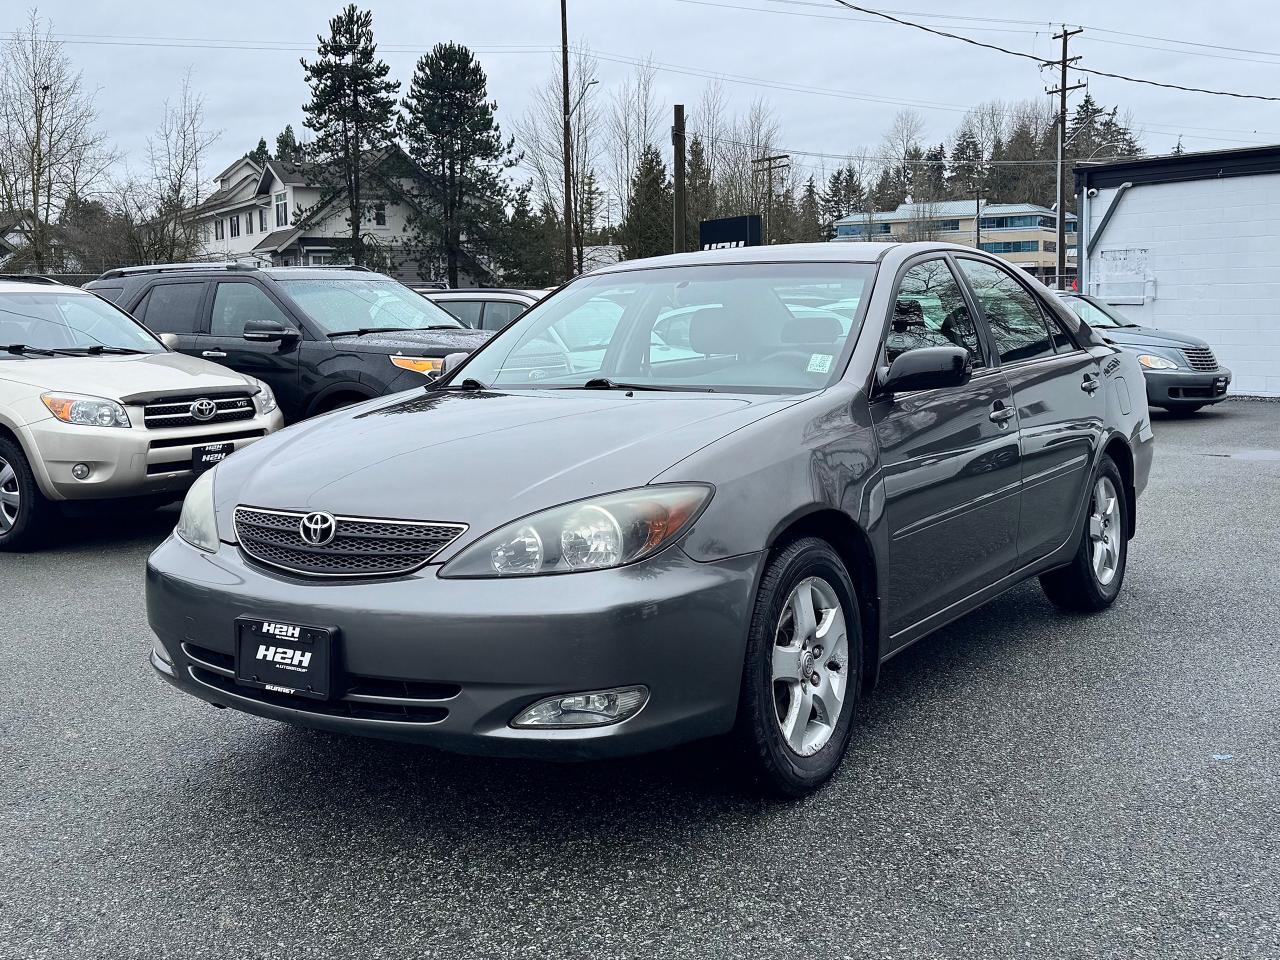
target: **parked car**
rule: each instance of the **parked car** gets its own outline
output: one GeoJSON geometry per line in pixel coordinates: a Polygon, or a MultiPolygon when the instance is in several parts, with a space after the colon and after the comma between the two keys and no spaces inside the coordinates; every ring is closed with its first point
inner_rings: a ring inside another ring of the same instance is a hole
{"type": "Polygon", "coordinates": [[[423,290],[419,292],[469,327],[495,332],[504,328],[523,312],[544,297],[548,291],[498,288],[474,288],[468,289],[423,290]]]}
{"type": "Polygon", "coordinates": [[[176,355],[123,311],[80,289],[46,281],[0,280],[0,551],[38,547],[48,533],[57,503],[118,498],[178,499],[198,474],[282,426],[273,392],[262,382],[203,360],[176,355]]]}
{"type": "Polygon", "coordinates": [[[855,704],[889,656],[1033,576],[1059,607],[1096,612],[1115,601],[1124,579],[1136,498],[1146,486],[1154,441],[1135,356],[1102,342],[1042,286],[992,256],[955,244],[798,244],[710,251],[617,264],[577,279],[527,312],[421,396],[376,400],[272,438],[203,477],[187,497],[177,532],[150,556],[146,589],[155,669],[176,687],[213,704],[307,726],[489,754],[576,759],[633,753],[733,731],[765,785],[791,796],[814,788],[834,772],[853,734],[855,704]],[[592,371],[534,366],[552,332],[566,341],[593,323],[605,341],[592,371]],[[655,362],[651,330],[672,309],[687,309],[689,355],[655,362]],[[800,294],[859,307],[849,328],[811,301],[794,303],[800,294]],[[626,306],[606,333],[600,323],[602,300],[626,306]]]}
{"type": "Polygon", "coordinates": [[[108,271],[85,287],[126,309],[182,353],[211,360],[264,381],[274,390],[286,421],[291,422],[367,399],[417,387],[440,372],[445,355],[473,350],[490,335],[469,329],[397,281],[359,267],[255,267],[233,264],[185,264],[125,268],[108,271]]]}
{"type": "Polygon", "coordinates": [[[1143,326],[1130,322],[1120,311],[1093,296],[1069,292],[1059,292],[1062,301],[1106,340],[1136,355],[1145,378],[1148,403],[1176,413],[1191,414],[1205,406],[1225,400],[1231,379],[1231,371],[1221,365],[1207,342],[1193,336],[1143,326]]]}

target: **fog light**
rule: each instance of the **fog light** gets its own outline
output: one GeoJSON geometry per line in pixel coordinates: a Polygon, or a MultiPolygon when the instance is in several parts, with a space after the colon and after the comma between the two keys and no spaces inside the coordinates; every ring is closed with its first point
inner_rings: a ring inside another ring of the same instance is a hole
{"type": "Polygon", "coordinates": [[[646,686],[632,686],[553,697],[541,701],[521,712],[510,724],[518,728],[563,728],[600,726],[618,723],[635,716],[647,703],[649,692],[646,686]]]}
{"type": "Polygon", "coordinates": [[[90,467],[84,463],[77,463],[72,468],[72,474],[75,479],[80,480],[86,480],[90,474],[90,467]]]}

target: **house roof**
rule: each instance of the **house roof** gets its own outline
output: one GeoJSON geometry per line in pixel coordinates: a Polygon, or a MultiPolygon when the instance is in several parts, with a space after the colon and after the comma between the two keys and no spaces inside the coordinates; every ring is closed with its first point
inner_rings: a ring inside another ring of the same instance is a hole
{"type": "Polygon", "coordinates": [[[320,165],[315,163],[308,162],[299,164],[285,161],[269,160],[264,167],[258,188],[259,193],[263,192],[267,172],[271,172],[283,185],[302,186],[313,185],[317,182],[320,165]]]}
{"type": "MultiPolygon", "coordinates": [[[[855,212],[836,220],[836,224],[879,223],[908,222],[920,220],[933,220],[962,217],[973,217],[975,213],[975,200],[950,200],[931,203],[902,203],[893,211],[867,211],[855,212]]],[[[1034,203],[992,203],[984,200],[977,201],[982,217],[1026,215],[1054,216],[1052,209],[1034,203]]],[[[1074,214],[1068,213],[1067,220],[1075,220],[1074,214]]]]}
{"type": "Polygon", "coordinates": [[[276,252],[288,246],[296,236],[302,232],[300,227],[291,226],[273,231],[267,235],[252,248],[253,252],[276,252]]]}
{"type": "Polygon", "coordinates": [[[248,164],[253,170],[255,175],[260,172],[260,166],[251,158],[247,154],[235,160],[213,178],[215,180],[221,180],[229,175],[238,166],[242,164],[248,164]]]}

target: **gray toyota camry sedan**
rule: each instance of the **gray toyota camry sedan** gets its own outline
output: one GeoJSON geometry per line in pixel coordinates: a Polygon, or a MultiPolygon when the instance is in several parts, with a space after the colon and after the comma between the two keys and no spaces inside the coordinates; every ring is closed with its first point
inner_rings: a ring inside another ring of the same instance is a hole
{"type": "Polygon", "coordinates": [[[154,668],[174,686],[215,705],[332,731],[408,740],[464,752],[571,759],[622,755],[728,733],[765,787],[790,796],[815,788],[834,772],[855,733],[855,704],[873,685],[884,660],[1031,576],[1065,610],[1100,611],[1118,596],[1153,446],[1142,373],[1133,355],[1106,344],[1033,279],[981,251],[944,244],[831,243],[714,251],[622,263],[577,279],[541,302],[434,384],[296,425],[230,457],[191,488],[175,533],[149,558],[147,592],[154,668]]]}

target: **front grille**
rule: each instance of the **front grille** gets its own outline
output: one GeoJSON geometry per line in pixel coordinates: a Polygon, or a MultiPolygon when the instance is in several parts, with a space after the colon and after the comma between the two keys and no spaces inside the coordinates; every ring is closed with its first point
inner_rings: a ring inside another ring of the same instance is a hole
{"type": "Polygon", "coordinates": [[[1191,368],[1198,371],[1210,372],[1218,369],[1218,363],[1212,350],[1207,347],[1188,347],[1181,350],[1191,368]]]}
{"type": "Polygon", "coordinates": [[[175,437],[165,437],[150,441],[148,446],[151,450],[201,445],[248,439],[258,439],[263,437],[267,434],[263,428],[254,430],[242,430],[216,434],[187,435],[175,437]]]}
{"type": "Polygon", "coordinates": [[[466,525],[425,521],[405,521],[355,517],[336,517],[335,538],[322,547],[308,544],[301,538],[300,523],[307,513],[269,510],[242,506],[235,509],[235,527],[241,550],[251,560],[301,575],[324,577],[382,577],[406,574],[422,566],[467,529],[466,525]]]}
{"type": "Polygon", "coordinates": [[[246,393],[233,395],[170,397],[156,399],[147,403],[144,408],[144,426],[153,429],[210,425],[251,419],[256,415],[252,396],[246,393]],[[210,400],[215,404],[216,412],[208,419],[199,419],[191,415],[192,405],[201,400],[210,400]]]}
{"type": "Polygon", "coordinates": [[[403,722],[437,723],[448,717],[449,711],[445,704],[461,694],[462,686],[456,683],[409,681],[392,681],[353,674],[345,674],[346,691],[334,700],[324,701],[308,700],[241,685],[235,682],[234,656],[186,641],[182,645],[182,650],[190,664],[190,671],[193,678],[206,685],[233,695],[270,704],[332,716],[403,722]]]}

